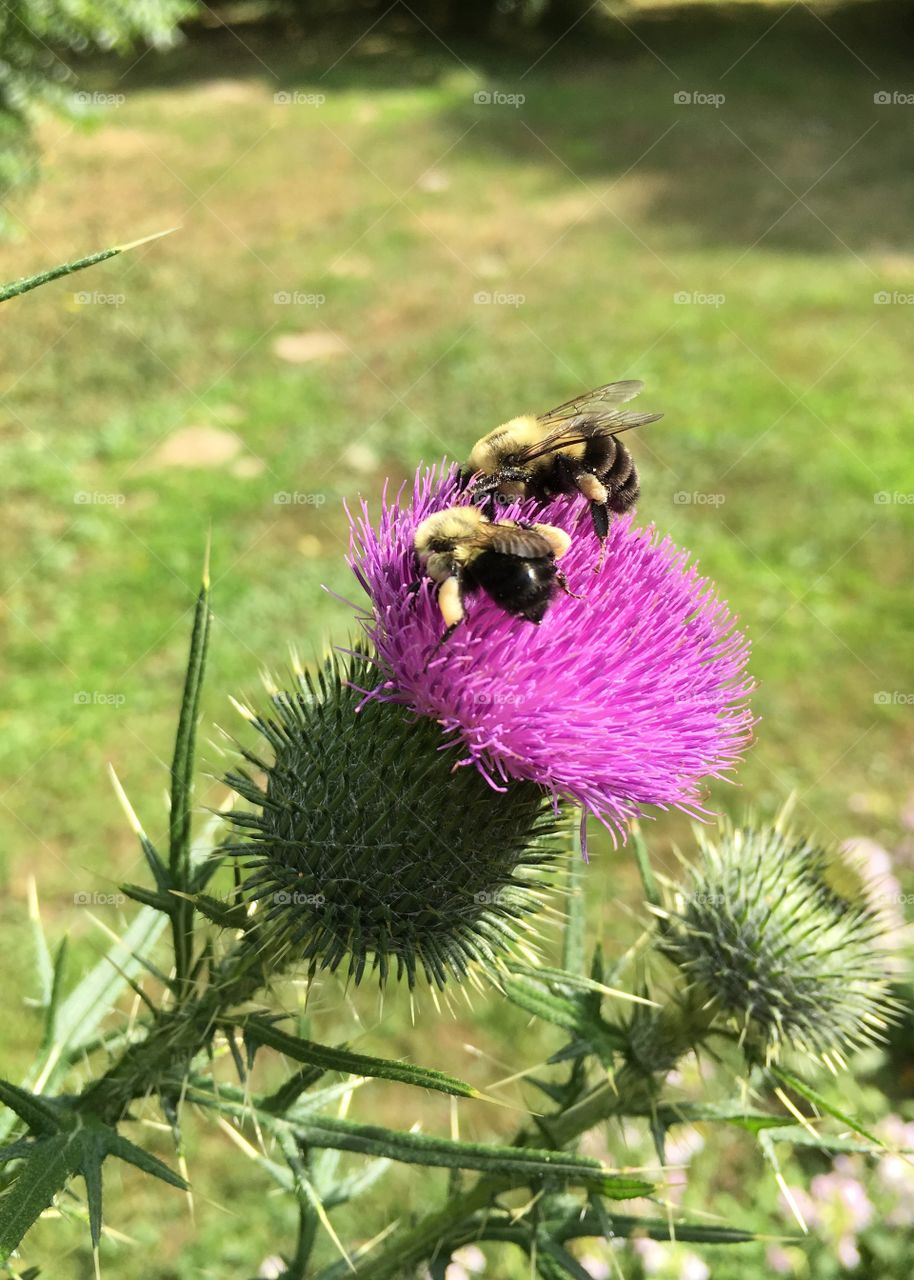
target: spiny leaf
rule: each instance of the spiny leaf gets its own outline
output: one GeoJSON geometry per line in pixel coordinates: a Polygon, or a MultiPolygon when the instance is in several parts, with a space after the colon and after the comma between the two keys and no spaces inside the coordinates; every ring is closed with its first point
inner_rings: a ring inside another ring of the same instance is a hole
{"type": "Polygon", "coordinates": [[[180,1190],[188,1190],[188,1185],[185,1179],[171,1169],[155,1156],[131,1142],[113,1130],[108,1130],[106,1136],[106,1149],[108,1153],[133,1165],[148,1174],[180,1190]]]}
{"type": "Polygon", "coordinates": [[[72,1126],[72,1118],[65,1115],[59,1104],[53,1104],[9,1082],[0,1080],[0,1102],[12,1110],[28,1127],[31,1132],[37,1135],[52,1135],[72,1126]]]}
{"type": "Polygon", "coordinates": [[[320,1117],[293,1125],[305,1142],[316,1147],[336,1146],[342,1149],[399,1161],[437,1167],[477,1170],[493,1174],[505,1174],[524,1182],[545,1177],[562,1179],[591,1186],[614,1198],[632,1198],[650,1194],[654,1185],[642,1179],[608,1172],[596,1160],[562,1151],[464,1142],[415,1133],[410,1133],[328,1117],[320,1117]]]}
{"type": "Polygon", "coordinates": [[[102,1165],[107,1156],[113,1155],[182,1190],[188,1189],[186,1182],[155,1157],[119,1135],[114,1129],[97,1121],[91,1121],[69,1130],[40,1138],[32,1147],[10,1189],[0,1201],[0,1259],[5,1259],[18,1244],[28,1229],[64,1187],[69,1177],[78,1174],[85,1181],[91,1239],[94,1247],[99,1243],[102,1226],[102,1165]]]}
{"type": "Polygon", "coordinates": [[[138,839],[145,858],[154,878],[159,895],[165,900],[172,883],[170,873],[161,856],[145,831],[113,767],[109,764],[108,768],[110,779],[116,795],[131,827],[138,839]]]}
{"type": "Polygon", "coordinates": [[[36,883],[33,877],[28,880],[28,895],[29,913],[35,948],[36,970],[39,986],[39,1005],[45,1009],[50,1004],[53,981],[53,964],[48,943],[41,922],[36,883]]]}
{"type": "Polygon", "coordinates": [[[199,913],[220,927],[227,929],[244,929],[248,922],[248,909],[243,903],[228,903],[205,893],[184,894],[199,913]]]}
{"type": "Polygon", "coordinates": [[[585,944],[586,912],[583,888],[583,861],[579,823],[573,820],[572,846],[566,872],[567,906],[567,918],[563,934],[562,949],[562,968],[580,975],[585,972],[585,944]]]}
{"type": "MultiPolygon", "coordinates": [[[[749,1228],[726,1227],[628,1215],[619,1215],[613,1212],[609,1216],[613,1235],[617,1237],[646,1237],[660,1241],[669,1241],[673,1239],[680,1242],[724,1245],[750,1243],[759,1237],[749,1228]]],[[[586,1216],[580,1220],[582,1236],[594,1234],[586,1216]]]]}
{"type": "Polygon", "coordinates": [[[520,976],[502,978],[501,985],[509,999],[528,1012],[566,1030],[573,1031],[578,1039],[586,1043],[605,1065],[611,1063],[614,1053],[625,1049],[625,1037],[591,1009],[588,995],[573,997],[558,995],[548,990],[545,983],[520,976]]]}
{"type": "Polygon", "coordinates": [[[73,1170],[71,1145],[73,1134],[59,1133],[42,1139],[35,1144],[12,1185],[0,1200],[0,1261],[6,1261],[32,1225],[51,1204],[54,1198],[64,1187],[73,1170]]]}
{"type": "Polygon", "coordinates": [[[651,866],[646,844],[641,833],[640,827],[637,822],[632,822],[630,829],[630,837],[644,891],[645,900],[652,905],[659,905],[661,901],[661,894],[651,866]]]}
{"type": "Polygon", "coordinates": [[[819,1109],[826,1112],[881,1149],[885,1149],[885,1143],[870,1131],[862,1127],[855,1119],[832,1103],[816,1090],[798,1077],[782,1068],[773,1066],[768,1069],[774,1077],[819,1109]]]}
{"type": "MultiPolygon", "coordinates": [[[[538,1232],[536,1238],[538,1253],[538,1266],[543,1255],[549,1258],[555,1265],[557,1269],[555,1274],[571,1276],[575,1280],[592,1280],[591,1273],[585,1270],[581,1264],[557,1242],[551,1239],[542,1232],[538,1232]]],[[[554,1274],[541,1269],[541,1275],[554,1274]]]]}
{"type": "MultiPolygon", "coordinates": [[[[773,1114],[752,1109],[739,1100],[728,1103],[697,1103],[689,1102],[662,1104],[656,1108],[656,1117],[661,1126],[666,1127],[679,1123],[717,1122],[730,1124],[756,1133],[763,1129],[793,1126],[793,1121],[789,1116],[773,1114]]],[[[635,1111],[626,1111],[626,1114],[648,1116],[654,1113],[644,1107],[635,1111]]]]}
{"type": "Polygon", "coordinates": [[[104,1138],[93,1129],[80,1133],[80,1161],[79,1170],[85,1183],[91,1241],[93,1248],[97,1248],[101,1237],[103,1200],[102,1185],[102,1164],[106,1154],[104,1138]]]}
{"type": "Polygon", "coordinates": [[[458,1079],[435,1070],[360,1054],[298,1038],[283,1032],[262,1019],[255,1017],[248,1017],[236,1024],[242,1026],[246,1039],[276,1049],[294,1060],[327,1070],[335,1070],[355,1075],[393,1080],[458,1096],[477,1098],[481,1096],[478,1091],[458,1079]]]}
{"type": "Polygon", "coordinates": [[[171,228],[126,244],[106,249],[58,266],[32,276],[21,278],[0,287],[0,303],[62,277],[91,266],[169,234],[177,228],[171,228]]]}
{"type": "Polygon", "coordinates": [[[173,915],[175,907],[175,901],[173,897],[132,883],[125,883],[120,886],[122,892],[128,897],[142,905],[161,912],[169,918],[173,915]]]}
{"type": "MultiPolygon", "coordinates": [[[[202,581],[196,604],[184,687],[171,770],[169,846],[169,870],[173,889],[186,894],[191,884],[191,811],[196,735],[210,631],[210,604],[209,553],[208,548],[202,581]]],[[[179,898],[172,913],[176,979],[180,985],[190,972],[193,934],[193,905],[185,898],[179,898]]]]}
{"type": "MultiPolygon", "coordinates": [[[[122,937],[111,945],[99,961],[60,1004],[57,1012],[54,1042],[41,1052],[24,1083],[45,1089],[51,1088],[76,1058],[103,1046],[112,1051],[123,1044],[122,1035],[100,1035],[98,1028],[108,1015],[127,985],[127,978],[139,972],[143,965],[138,956],[152,950],[167,922],[160,912],[146,908],[138,914],[122,937]]],[[[222,821],[221,815],[214,815],[205,825],[193,846],[192,859],[195,866],[211,858],[215,833],[222,821]]],[[[15,1117],[11,1111],[0,1111],[0,1142],[10,1133],[15,1123],[15,1117]]]]}
{"type": "MultiPolygon", "coordinates": [[[[797,1124],[784,1126],[768,1131],[768,1136],[772,1142],[786,1142],[796,1146],[808,1147],[832,1154],[855,1153],[878,1157],[886,1153],[884,1143],[878,1146],[854,1139],[817,1133],[797,1124]]],[[[901,1154],[914,1154],[914,1148],[901,1148],[901,1154]]]]}
{"type": "Polygon", "coordinates": [[[42,1050],[48,1050],[56,1038],[58,1013],[63,997],[64,980],[68,953],[68,939],[65,934],[58,947],[54,960],[50,993],[46,1008],[44,1037],[42,1043],[42,1050]]]}

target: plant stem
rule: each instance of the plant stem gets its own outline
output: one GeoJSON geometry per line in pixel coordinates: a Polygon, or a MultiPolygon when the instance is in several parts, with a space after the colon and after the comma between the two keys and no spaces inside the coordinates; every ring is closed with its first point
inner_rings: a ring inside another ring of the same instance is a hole
{"type": "Polygon", "coordinates": [[[80,1107],[114,1124],[124,1116],[131,1101],[155,1091],[180,1095],[190,1061],[209,1047],[219,1017],[248,1000],[265,984],[266,978],[255,941],[251,935],[245,935],[221,963],[207,986],[197,995],[159,1014],[149,1027],[146,1038],[129,1046],[118,1060],[96,1081],[89,1085],[80,1097],[80,1107]]]}
{"type": "MultiPolygon", "coordinates": [[[[638,1051],[630,1057],[612,1080],[603,1081],[572,1106],[540,1121],[540,1134],[521,1129],[514,1141],[514,1146],[541,1145],[544,1132],[557,1148],[564,1147],[600,1123],[615,1116],[643,1112],[654,1104],[659,1082],[711,1027],[708,1015],[699,1010],[673,1005],[652,1013],[638,1035],[638,1051]]],[[[470,1216],[492,1206],[499,1195],[518,1184],[506,1176],[483,1176],[470,1190],[451,1200],[444,1208],[429,1215],[403,1235],[395,1234],[382,1254],[356,1265],[355,1275],[361,1280],[398,1280],[411,1268],[443,1248],[456,1247],[455,1237],[470,1216]]]]}

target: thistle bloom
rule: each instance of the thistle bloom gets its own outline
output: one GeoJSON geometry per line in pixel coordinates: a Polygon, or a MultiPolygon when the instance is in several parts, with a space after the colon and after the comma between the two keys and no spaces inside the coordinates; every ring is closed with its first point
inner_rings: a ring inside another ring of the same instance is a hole
{"type": "Polygon", "coordinates": [[[560,562],[574,597],[557,592],[540,626],[505,612],[480,591],[469,597],[466,619],[445,642],[434,582],[409,591],[418,576],[412,538],[419,523],[432,512],[470,501],[459,489],[456,470],[434,468],[418,472],[410,502],[383,500],[379,528],[374,528],[366,504],[352,522],[350,562],[374,609],[362,622],[375,648],[383,679],[370,696],[398,702],[441,723],[447,744],[459,750],[458,764],[475,766],[496,790],[514,779],[531,780],[559,799],[575,802],[619,835],[646,805],[681,808],[696,816],[703,814],[700,779],[725,776],[748,742],[753,718],[744,700],[752,685],[745,672],[749,643],[734,627],[734,617],[682,550],[650,528],[635,528],[630,517],[617,519],[610,529],[602,572],[594,573],[598,553],[586,500],[562,498],[541,509],[529,501],[505,509],[502,518],[526,518],[558,526],[572,536],[572,546],[560,562]]]}

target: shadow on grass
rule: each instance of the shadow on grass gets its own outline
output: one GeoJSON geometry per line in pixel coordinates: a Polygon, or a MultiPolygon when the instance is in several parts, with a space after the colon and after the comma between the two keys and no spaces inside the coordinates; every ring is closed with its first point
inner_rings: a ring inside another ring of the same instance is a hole
{"type": "Polygon", "coordinates": [[[606,185],[634,174],[641,180],[642,221],[688,243],[735,247],[757,245],[807,253],[907,251],[914,180],[909,162],[914,80],[908,52],[914,39],[914,15],[907,4],[866,0],[831,11],[749,4],[642,10],[583,24],[558,42],[538,40],[528,33],[515,43],[455,41],[430,31],[397,2],[372,25],[367,14],[306,25],[286,20],[191,31],[184,45],[168,54],[149,53],[135,64],[84,63],[82,81],[116,81],[126,93],[217,79],[256,78],[275,91],[390,92],[423,85],[439,89],[441,119],[496,177],[506,165],[531,165],[566,182],[570,173],[612,205],[606,185]],[[480,104],[473,95],[487,89],[506,98],[480,104]]]}

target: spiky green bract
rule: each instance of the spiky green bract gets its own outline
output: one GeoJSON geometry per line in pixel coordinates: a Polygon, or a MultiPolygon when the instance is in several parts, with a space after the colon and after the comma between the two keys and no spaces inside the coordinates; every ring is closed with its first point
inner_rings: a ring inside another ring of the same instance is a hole
{"type": "Polygon", "coordinates": [[[240,839],[227,847],[246,861],[245,896],[256,903],[265,948],[282,964],[307,962],[309,972],[336,968],[347,960],[349,975],[358,983],[367,970],[377,970],[381,984],[394,975],[414,986],[419,976],[442,988],[449,978],[463,979],[475,962],[492,965],[505,953],[525,946],[529,917],[540,908],[546,870],[553,857],[554,814],[537,785],[518,782],[496,792],[475,769],[457,767],[437,724],[396,704],[364,698],[374,679],[368,661],[357,655],[345,664],[332,659],[316,678],[297,672],[291,692],[272,691],[272,715],[248,715],[272,750],[268,761],[246,750],[242,754],[266,779],[263,785],[244,770],[230,774],[226,780],[254,809],[230,815],[240,839]]]}
{"type": "Polygon", "coordinates": [[[717,839],[698,830],[699,857],[683,887],[676,891],[669,912],[661,912],[660,949],[677,965],[690,983],[690,999],[706,1000],[728,1024],[738,1030],[744,1048],[752,1058],[772,1063],[786,1047],[822,1059],[831,1069],[843,1064],[843,1054],[879,1038],[893,1012],[884,923],[868,897],[843,895],[837,888],[843,868],[841,857],[776,824],[772,826],[725,826],[717,839]]]}

